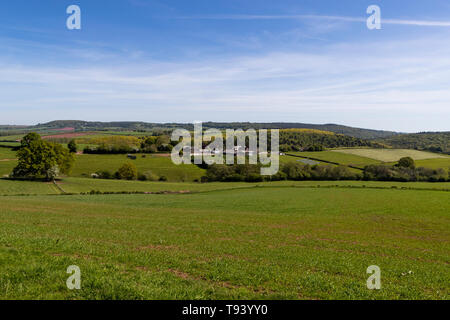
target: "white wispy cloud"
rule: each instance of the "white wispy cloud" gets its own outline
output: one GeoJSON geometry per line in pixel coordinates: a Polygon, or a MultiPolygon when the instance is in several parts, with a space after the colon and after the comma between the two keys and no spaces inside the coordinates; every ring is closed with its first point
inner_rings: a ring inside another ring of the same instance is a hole
{"type": "Polygon", "coordinates": [[[27,65],[16,63],[0,64],[0,122],[32,122],[49,120],[57,118],[80,118],[99,120],[187,121],[193,119],[228,121],[234,120],[269,121],[336,122],[351,125],[407,131],[434,130],[448,130],[450,91],[450,45],[443,44],[440,37],[432,38],[360,44],[344,43],[322,46],[320,51],[313,53],[297,51],[277,51],[226,58],[207,58],[201,61],[187,61],[172,63],[161,61],[149,61],[137,64],[125,57],[115,65],[63,66],[59,67],[27,65]]]}
{"type": "MultiPolygon", "coordinates": [[[[329,20],[347,22],[359,22],[364,23],[367,21],[367,17],[353,17],[345,16],[323,15],[246,15],[207,15],[191,16],[179,17],[179,19],[199,19],[222,20],[294,20],[329,20]]],[[[381,20],[382,24],[403,25],[434,27],[450,27],[450,21],[415,20],[393,19],[386,19],[382,17],[381,20]]]]}

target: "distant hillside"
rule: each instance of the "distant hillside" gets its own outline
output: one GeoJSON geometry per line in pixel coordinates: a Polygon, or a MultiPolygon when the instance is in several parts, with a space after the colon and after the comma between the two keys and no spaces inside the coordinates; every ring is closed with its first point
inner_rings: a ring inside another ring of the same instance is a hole
{"type": "Polygon", "coordinates": [[[202,125],[217,128],[252,128],[257,129],[261,128],[270,129],[314,129],[323,131],[327,131],[350,136],[363,139],[373,139],[389,137],[399,134],[398,132],[368,129],[358,128],[335,124],[316,124],[294,123],[283,123],[279,122],[269,123],[257,123],[241,122],[225,123],[207,122],[202,125]]]}
{"type": "Polygon", "coordinates": [[[425,151],[438,152],[450,154],[450,132],[423,132],[425,133],[407,134],[402,134],[387,138],[377,140],[378,142],[386,144],[396,148],[416,149],[425,151]]]}
{"type": "MultiPolygon", "coordinates": [[[[280,129],[285,131],[280,137],[280,143],[289,146],[293,149],[321,145],[326,148],[337,146],[366,146],[379,147],[383,145],[399,148],[413,149],[450,154],[450,132],[427,132],[411,134],[403,134],[397,132],[357,128],[334,124],[323,124],[285,123],[280,122],[266,123],[236,122],[204,122],[202,128],[235,129],[280,129]],[[331,137],[330,132],[337,135],[331,137]],[[311,130],[308,135],[306,130],[311,130]],[[297,130],[304,130],[303,133],[297,130]]],[[[176,128],[184,128],[193,131],[193,123],[153,123],[126,121],[118,122],[96,122],[73,120],[58,120],[34,126],[0,125],[0,136],[13,136],[35,131],[41,134],[53,134],[69,130],[78,131],[132,131],[166,133],[176,128]]]]}
{"type": "Polygon", "coordinates": [[[380,148],[384,146],[370,140],[353,137],[347,135],[337,134],[327,131],[323,131],[315,129],[282,129],[280,132],[280,150],[284,152],[295,151],[321,151],[325,148],[352,147],[367,147],[380,148]]]}
{"type": "MultiPolygon", "coordinates": [[[[212,122],[207,122],[203,123],[203,128],[215,128],[222,129],[226,128],[235,129],[241,128],[246,129],[250,128],[259,129],[314,129],[324,131],[328,131],[353,137],[363,139],[379,139],[393,136],[399,134],[397,132],[377,130],[357,128],[334,124],[324,124],[286,123],[261,123],[239,122],[226,123],[212,122]]],[[[62,121],[60,120],[34,126],[38,129],[46,129],[72,127],[78,130],[151,130],[156,128],[163,129],[184,128],[189,129],[193,128],[192,124],[168,123],[163,124],[159,123],[131,122],[94,122],[67,120],[62,121]]]]}

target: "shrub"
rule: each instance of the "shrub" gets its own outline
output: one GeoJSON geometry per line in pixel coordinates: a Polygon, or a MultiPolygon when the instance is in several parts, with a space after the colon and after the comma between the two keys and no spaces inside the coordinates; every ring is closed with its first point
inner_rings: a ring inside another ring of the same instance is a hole
{"type": "Polygon", "coordinates": [[[154,145],[150,145],[143,148],[142,151],[145,153],[154,153],[158,152],[157,146],[153,144],[154,145]]]}
{"type": "Polygon", "coordinates": [[[287,177],[286,173],[285,173],[281,171],[278,172],[274,175],[273,175],[270,177],[272,181],[278,181],[287,180],[288,177],[287,177]]]}
{"type": "Polygon", "coordinates": [[[321,145],[312,145],[308,147],[307,147],[305,151],[316,152],[320,151],[324,151],[324,147],[321,145]]]}
{"type": "Polygon", "coordinates": [[[119,179],[134,180],[136,180],[138,176],[138,172],[136,167],[134,164],[130,163],[126,163],[122,167],[121,166],[117,172],[119,179]]]}
{"type": "Polygon", "coordinates": [[[246,178],[245,180],[248,182],[261,182],[263,181],[263,177],[259,174],[255,173],[250,173],[246,178]]]}
{"type": "Polygon", "coordinates": [[[76,153],[77,151],[77,146],[75,140],[72,139],[68,144],[68,148],[70,153],[76,153]]]}
{"type": "Polygon", "coordinates": [[[410,168],[414,169],[415,167],[415,165],[414,160],[410,157],[402,157],[398,162],[396,166],[403,168],[410,168]]]}
{"type": "Polygon", "coordinates": [[[100,171],[96,172],[97,177],[101,179],[113,179],[114,177],[114,175],[110,172],[106,170],[102,170],[104,171],[100,171]]]}
{"type": "Polygon", "coordinates": [[[146,171],[142,174],[146,177],[146,180],[151,181],[157,181],[159,180],[159,176],[158,176],[152,172],[150,171],[146,171]]]}
{"type": "Polygon", "coordinates": [[[244,181],[245,177],[242,175],[235,173],[232,174],[224,178],[225,181],[230,182],[239,182],[244,181]]]}
{"type": "Polygon", "coordinates": [[[310,179],[311,177],[311,168],[309,165],[305,165],[295,162],[289,162],[282,166],[281,171],[286,175],[289,180],[303,180],[310,179]]]}
{"type": "Polygon", "coordinates": [[[163,144],[157,147],[157,149],[158,151],[163,152],[171,152],[173,148],[174,147],[170,144],[163,144]]]}
{"type": "Polygon", "coordinates": [[[364,180],[396,181],[406,182],[411,181],[415,181],[444,182],[448,179],[448,175],[443,168],[434,169],[419,167],[420,168],[411,167],[411,162],[407,159],[401,166],[397,165],[396,166],[376,165],[367,166],[364,170],[364,180]],[[407,165],[406,167],[403,165],[407,165]]]}

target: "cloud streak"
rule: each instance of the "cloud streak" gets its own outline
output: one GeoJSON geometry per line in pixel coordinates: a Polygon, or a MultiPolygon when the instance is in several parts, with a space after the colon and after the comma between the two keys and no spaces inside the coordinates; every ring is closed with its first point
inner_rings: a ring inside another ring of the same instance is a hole
{"type": "MultiPolygon", "coordinates": [[[[367,21],[367,17],[332,16],[330,15],[204,15],[200,16],[179,17],[179,19],[193,19],[216,20],[326,20],[346,22],[359,22],[364,23],[367,21]]],[[[413,20],[393,19],[384,19],[383,16],[381,20],[382,24],[401,25],[421,26],[430,27],[450,27],[450,21],[413,20]]]]}

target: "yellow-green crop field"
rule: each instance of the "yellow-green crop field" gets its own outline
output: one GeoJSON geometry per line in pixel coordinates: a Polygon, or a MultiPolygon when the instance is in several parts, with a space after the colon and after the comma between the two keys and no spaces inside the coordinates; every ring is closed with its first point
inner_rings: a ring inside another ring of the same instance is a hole
{"type": "Polygon", "coordinates": [[[376,160],[383,162],[394,162],[398,160],[403,157],[410,157],[414,160],[435,159],[435,158],[446,159],[450,161],[450,157],[440,154],[422,151],[407,149],[362,149],[351,148],[347,149],[337,149],[332,151],[334,152],[348,154],[364,157],[376,160]]]}

